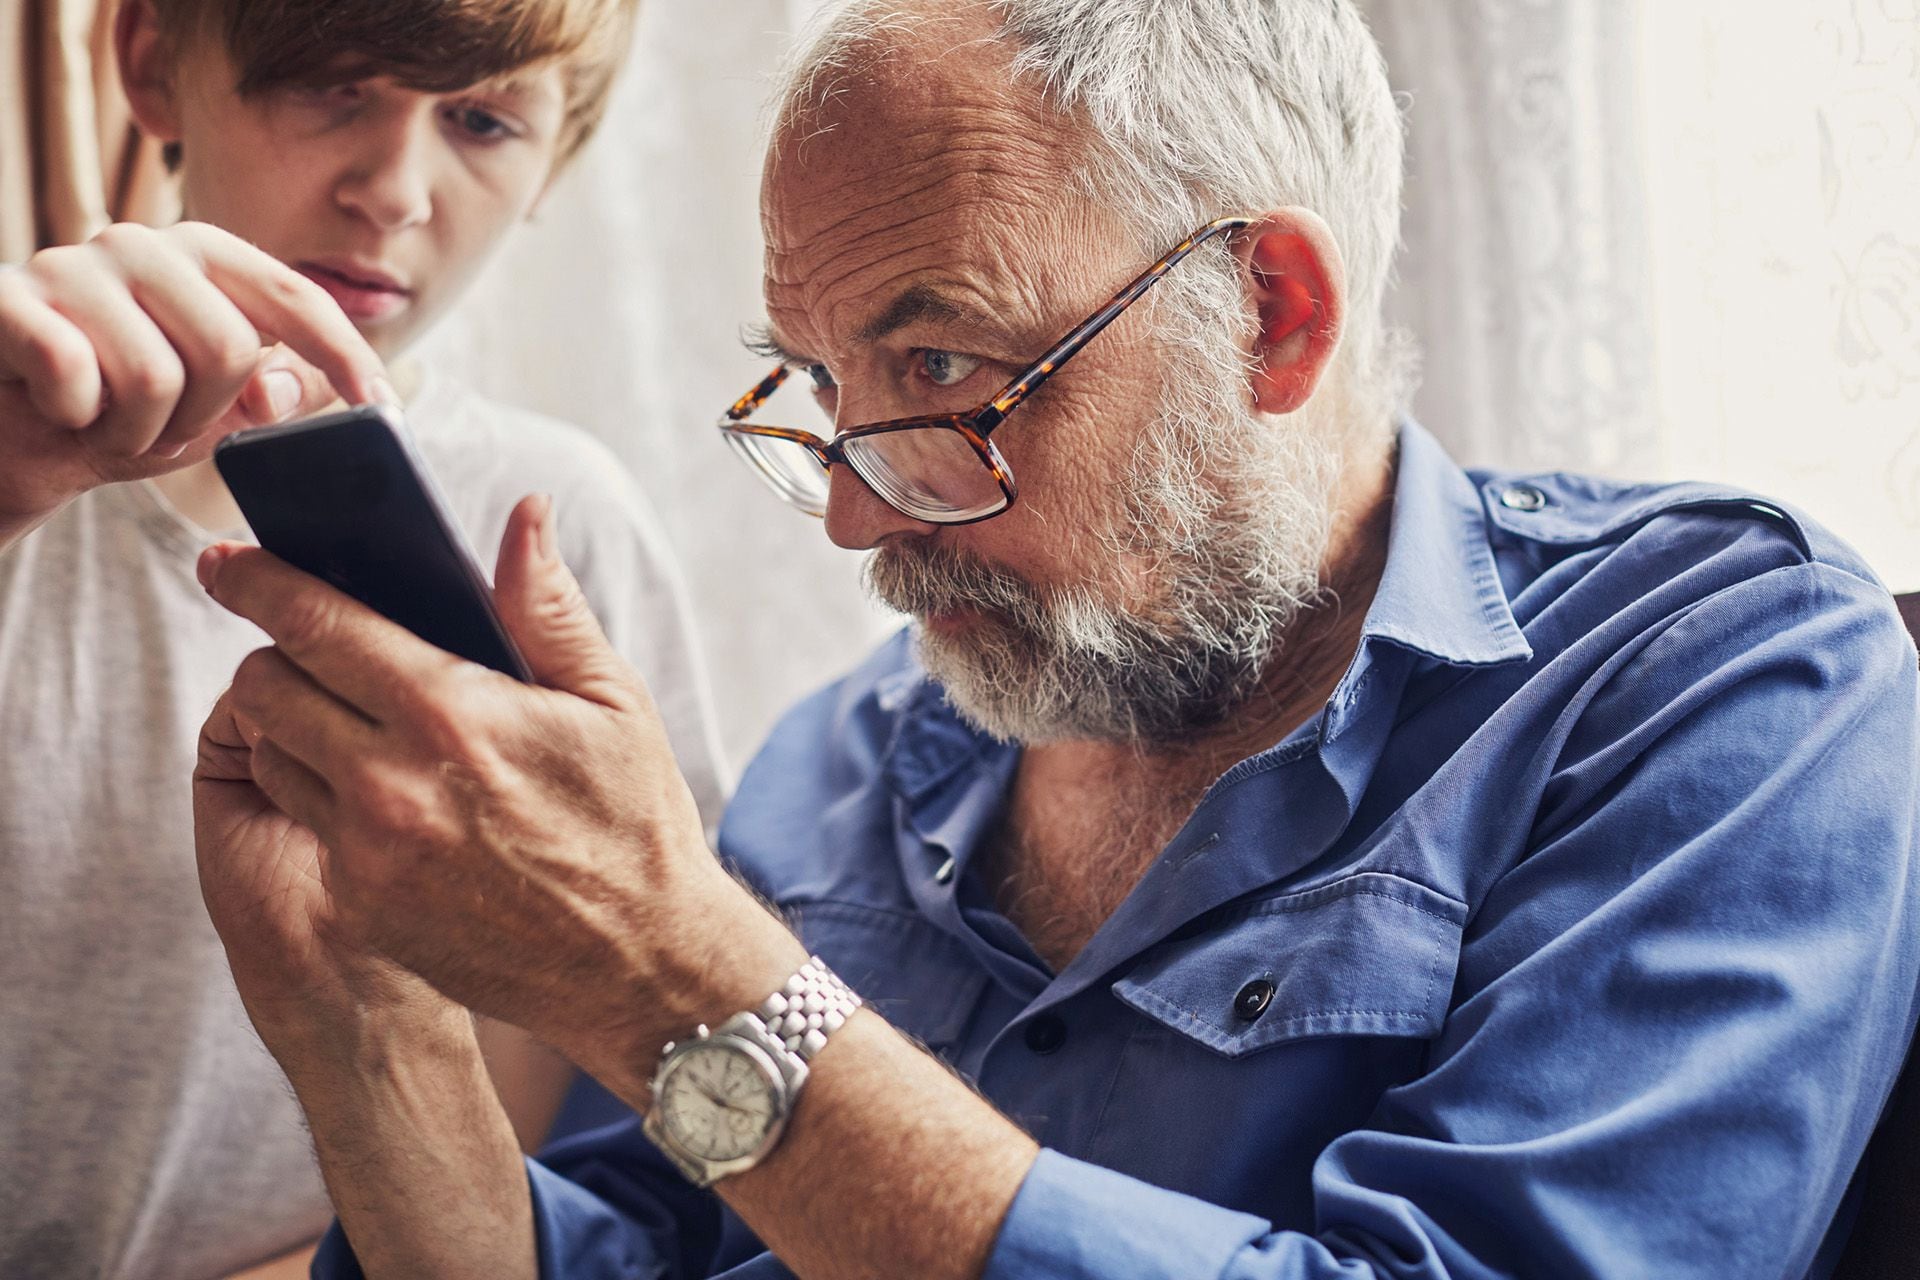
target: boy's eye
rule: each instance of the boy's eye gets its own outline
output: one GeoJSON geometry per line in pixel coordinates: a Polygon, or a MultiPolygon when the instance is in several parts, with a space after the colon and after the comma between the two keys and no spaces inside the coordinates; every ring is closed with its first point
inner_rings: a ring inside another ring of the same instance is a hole
{"type": "Polygon", "coordinates": [[[449,116],[455,125],[470,136],[483,141],[495,141],[514,136],[514,131],[506,122],[491,112],[477,106],[458,106],[450,109],[449,116]]]}
{"type": "Polygon", "coordinates": [[[823,364],[813,364],[805,367],[805,371],[812,381],[814,388],[816,392],[827,392],[833,390],[836,384],[831,374],[823,364]]]}
{"type": "Polygon", "coordinates": [[[979,358],[954,352],[936,349],[926,349],[917,353],[917,360],[923,373],[937,386],[950,387],[966,381],[983,363],[979,358]]]}

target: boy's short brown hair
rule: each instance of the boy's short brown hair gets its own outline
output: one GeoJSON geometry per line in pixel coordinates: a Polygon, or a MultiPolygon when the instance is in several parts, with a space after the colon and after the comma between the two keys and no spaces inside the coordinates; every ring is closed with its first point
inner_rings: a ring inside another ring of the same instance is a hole
{"type": "Polygon", "coordinates": [[[163,33],[175,42],[210,36],[219,37],[240,74],[236,90],[244,96],[287,85],[320,86],[369,75],[389,75],[412,88],[427,92],[450,92],[528,67],[558,61],[565,72],[566,113],[555,164],[564,163],[586,142],[603,117],[613,80],[627,54],[639,0],[152,0],[163,33]]]}

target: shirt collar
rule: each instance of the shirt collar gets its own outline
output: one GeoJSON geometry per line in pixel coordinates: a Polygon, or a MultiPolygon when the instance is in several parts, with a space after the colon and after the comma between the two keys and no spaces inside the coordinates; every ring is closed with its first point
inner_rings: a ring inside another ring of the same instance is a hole
{"type": "Polygon", "coordinates": [[[1533,654],[1515,619],[1500,580],[1487,533],[1487,520],[1478,489],[1426,430],[1408,418],[1400,427],[1394,501],[1386,567],[1363,628],[1363,639],[1382,640],[1450,665],[1481,667],[1528,659],[1533,654]]]}
{"type": "MultiPolygon", "coordinates": [[[[1473,667],[1499,665],[1533,656],[1513,615],[1497,573],[1480,494],[1470,479],[1426,430],[1408,418],[1399,430],[1394,503],[1386,566],[1363,628],[1361,651],[1332,698],[1326,733],[1331,739],[1350,718],[1371,666],[1370,642],[1383,642],[1444,663],[1473,667]]],[[[974,776],[969,767],[989,763],[1008,773],[1017,748],[995,741],[967,724],[915,662],[882,681],[876,692],[884,709],[901,715],[886,767],[898,791],[922,811],[945,783],[974,776]]],[[[943,829],[937,832],[946,848],[962,847],[981,816],[968,810],[961,830],[943,829]]],[[[933,827],[950,828],[959,811],[930,822],[933,827]]]]}

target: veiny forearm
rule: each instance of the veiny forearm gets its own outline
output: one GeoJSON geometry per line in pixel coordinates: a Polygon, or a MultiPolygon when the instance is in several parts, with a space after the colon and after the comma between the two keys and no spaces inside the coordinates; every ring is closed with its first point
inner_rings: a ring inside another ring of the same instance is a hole
{"type": "Polygon", "coordinates": [[[430,1022],[359,1028],[342,1043],[274,1046],[308,1118],[321,1168],[340,1221],[368,1280],[468,1280],[472,1277],[534,1277],[536,1269],[531,1203],[518,1143],[485,1071],[470,1018],[457,1009],[430,1022]]]}
{"type": "Polygon", "coordinates": [[[494,1089],[513,1127],[523,1151],[530,1155],[544,1145],[548,1134],[561,1111],[576,1074],[574,1064],[521,1028],[485,1017],[475,1019],[477,1039],[494,1089]]]}

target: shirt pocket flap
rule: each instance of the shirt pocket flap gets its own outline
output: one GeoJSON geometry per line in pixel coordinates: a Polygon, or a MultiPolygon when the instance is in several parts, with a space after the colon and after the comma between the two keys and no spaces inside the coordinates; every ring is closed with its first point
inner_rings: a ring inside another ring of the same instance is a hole
{"type": "Polygon", "coordinates": [[[788,910],[806,947],[821,958],[871,1007],[895,1026],[943,1055],[961,1039],[988,977],[959,942],[916,915],[850,902],[822,901],[788,905],[788,910]]]}
{"type": "Polygon", "coordinates": [[[1226,1056],[1239,1057],[1280,1042],[1316,1037],[1350,1035],[1433,1037],[1444,1024],[1455,975],[1466,911],[1464,904],[1396,875],[1369,872],[1351,875],[1326,886],[1244,905],[1203,935],[1171,942],[1152,952],[1112,989],[1118,998],[1136,1010],[1226,1056]],[[1271,996],[1261,1005],[1265,984],[1271,984],[1271,996]]]}

